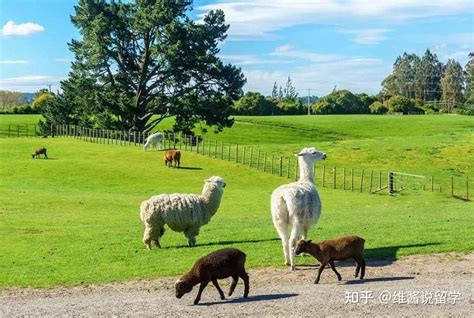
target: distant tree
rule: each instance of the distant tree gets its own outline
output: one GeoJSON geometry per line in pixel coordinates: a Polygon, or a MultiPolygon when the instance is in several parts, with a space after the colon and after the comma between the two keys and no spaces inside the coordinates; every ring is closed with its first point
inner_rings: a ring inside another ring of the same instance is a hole
{"type": "Polygon", "coordinates": [[[394,64],[392,74],[388,75],[382,82],[383,90],[387,93],[394,95],[400,95],[405,96],[411,98],[415,98],[416,86],[415,78],[416,68],[420,63],[420,58],[415,54],[409,54],[405,52],[397,58],[394,64]]]}
{"type": "Polygon", "coordinates": [[[439,62],[436,54],[432,54],[429,49],[427,49],[420,62],[415,65],[415,97],[421,100],[426,101],[435,101],[441,99],[441,79],[443,71],[443,65],[439,62]]]}
{"type": "Polygon", "coordinates": [[[274,82],[274,85],[273,85],[271,97],[276,100],[280,97],[279,96],[277,82],[274,82]]]}
{"type": "Polygon", "coordinates": [[[292,115],[305,114],[307,110],[306,109],[306,108],[301,101],[302,100],[296,99],[285,99],[283,100],[278,102],[277,106],[281,111],[281,113],[292,115]]]}
{"type": "Polygon", "coordinates": [[[347,90],[339,90],[335,91],[328,95],[319,99],[312,107],[314,113],[319,114],[352,114],[369,113],[369,100],[372,101],[376,98],[369,98],[369,95],[363,94],[364,103],[359,98],[359,97],[347,90]]]}
{"type": "Polygon", "coordinates": [[[461,66],[457,61],[450,59],[447,63],[445,69],[442,79],[441,78],[442,95],[445,108],[445,111],[452,112],[454,107],[463,102],[464,79],[464,75],[463,70],[461,66]]]}
{"type": "MultiPolygon", "coordinates": [[[[229,116],[233,102],[241,96],[245,79],[240,69],[228,64],[223,64],[217,55],[219,51],[219,43],[224,40],[229,26],[225,24],[223,10],[210,11],[199,24],[186,15],[192,4],[191,0],[170,1],[154,0],[116,1],[94,0],[80,0],[71,19],[81,36],[81,40],[72,40],[69,46],[75,57],[69,77],[61,86],[63,92],[55,104],[59,109],[48,114],[52,115],[67,106],[73,108],[66,120],[86,122],[92,120],[95,125],[105,125],[118,128],[149,131],[165,118],[174,116],[176,123],[174,129],[188,131],[200,121],[219,130],[232,125],[233,121],[229,116]]],[[[49,122],[58,120],[48,117],[49,122]]]]}
{"type": "Polygon", "coordinates": [[[14,107],[12,106],[17,106],[24,105],[26,102],[25,98],[23,97],[22,93],[18,92],[14,92],[5,90],[0,90],[0,109],[6,109],[14,107]]]}
{"type": "Polygon", "coordinates": [[[466,65],[465,68],[464,72],[465,78],[465,103],[469,105],[473,105],[474,107],[474,52],[470,52],[469,55],[469,60],[466,65]]]}
{"type": "Polygon", "coordinates": [[[356,96],[359,102],[358,102],[360,113],[364,113],[368,112],[369,106],[375,102],[376,101],[376,97],[374,96],[369,96],[368,94],[364,93],[359,93],[361,94],[356,94],[356,96]]]}
{"type": "Polygon", "coordinates": [[[276,98],[280,101],[283,100],[284,96],[283,90],[281,86],[279,88],[278,94],[278,98],[276,98]]]}
{"type": "Polygon", "coordinates": [[[235,101],[233,107],[236,114],[243,115],[270,115],[277,114],[279,111],[273,98],[269,99],[266,98],[261,94],[257,92],[248,92],[236,102],[235,101]]]}
{"type": "Polygon", "coordinates": [[[415,103],[413,100],[404,96],[396,95],[397,96],[392,96],[386,103],[386,107],[388,108],[388,112],[392,113],[396,113],[401,112],[405,114],[407,114],[414,111],[418,111],[420,110],[416,108],[415,103]]]}
{"type": "Polygon", "coordinates": [[[288,76],[288,78],[285,87],[283,91],[284,95],[284,98],[282,99],[289,100],[293,100],[297,99],[298,95],[295,88],[292,83],[290,76],[288,76]]]}
{"type": "Polygon", "coordinates": [[[46,104],[52,101],[55,97],[54,93],[53,93],[46,89],[41,90],[35,94],[35,98],[32,103],[31,106],[33,110],[37,112],[44,108],[46,104]]]}
{"type": "Polygon", "coordinates": [[[370,112],[374,114],[383,114],[387,113],[388,109],[385,105],[378,101],[374,101],[369,107],[370,112]]]}

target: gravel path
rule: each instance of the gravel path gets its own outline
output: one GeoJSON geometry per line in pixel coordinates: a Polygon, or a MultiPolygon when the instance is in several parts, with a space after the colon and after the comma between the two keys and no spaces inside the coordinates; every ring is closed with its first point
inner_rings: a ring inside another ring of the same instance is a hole
{"type": "MultiPolygon", "coordinates": [[[[135,281],[122,283],[44,290],[14,288],[0,291],[0,317],[19,316],[159,316],[253,316],[266,317],[273,316],[296,317],[335,316],[459,316],[473,317],[474,309],[473,282],[474,254],[451,254],[423,255],[406,257],[394,262],[386,260],[368,260],[366,279],[362,281],[353,279],[354,266],[351,262],[335,264],[344,279],[340,283],[329,268],[324,271],[319,285],[314,285],[315,267],[301,267],[293,273],[287,269],[266,269],[249,271],[251,285],[249,299],[242,300],[243,286],[240,282],[233,296],[223,301],[219,299],[217,291],[211,284],[204,290],[200,305],[192,306],[197,288],[179,300],[174,297],[173,285],[176,278],[165,278],[149,281],[135,281]]],[[[222,281],[221,285],[225,292],[229,287],[229,281],[222,281]]]]}

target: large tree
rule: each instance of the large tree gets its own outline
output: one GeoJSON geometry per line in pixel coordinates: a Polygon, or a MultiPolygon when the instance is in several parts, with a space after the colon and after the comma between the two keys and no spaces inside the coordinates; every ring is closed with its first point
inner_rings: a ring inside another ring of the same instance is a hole
{"type": "Polygon", "coordinates": [[[474,52],[470,52],[469,56],[469,60],[465,67],[464,76],[465,74],[465,99],[467,104],[474,105],[474,52]]]}
{"type": "Polygon", "coordinates": [[[415,98],[416,88],[415,76],[417,67],[420,63],[420,58],[415,54],[409,54],[405,52],[397,58],[394,64],[392,74],[388,75],[383,81],[382,84],[384,92],[389,95],[400,95],[405,96],[411,98],[415,98]]]}
{"type": "Polygon", "coordinates": [[[137,0],[125,3],[101,0],[80,0],[71,19],[81,36],[81,40],[72,40],[69,46],[75,57],[69,79],[62,83],[63,93],[59,99],[78,109],[77,113],[82,121],[103,117],[97,124],[148,132],[166,117],[176,116],[175,130],[189,131],[197,122],[203,121],[217,130],[233,125],[230,115],[232,102],[241,96],[245,79],[240,69],[229,64],[225,65],[216,55],[219,51],[218,44],[224,40],[229,26],[225,24],[223,10],[211,11],[198,23],[186,16],[193,2],[189,0],[168,1],[164,0],[137,0]]]}
{"type": "Polygon", "coordinates": [[[464,82],[464,75],[463,70],[461,66],[457,61],[451,59],[447,62],[443,76],[441,80],[442,95],[445,109],[447,112],[451,112],[453,108],[457,106],[461,103],[463,98],[464,82]]]}
{"type": "Polygon", "coordinates": [[[424,101],[436,101],[440,99],[441,95],[441,85],[440,83],[443,71],[443,65],[439,61],[436,54],[432,54],[428,48],[425,53],[420,62],[416,65],[415,74],[415,83],[416,97],[424,101]]]}

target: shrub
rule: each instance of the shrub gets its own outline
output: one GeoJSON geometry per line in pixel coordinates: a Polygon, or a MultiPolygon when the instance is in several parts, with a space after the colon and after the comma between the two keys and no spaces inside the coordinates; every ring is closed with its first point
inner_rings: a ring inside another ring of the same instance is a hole
{"type": "Polygon", "coordinates": [[[374,101],[369,107],[371,113],[376,114],[383,114],[387,113],[388,110],[387,107],[380,102],[378,101],[374,101]]]}

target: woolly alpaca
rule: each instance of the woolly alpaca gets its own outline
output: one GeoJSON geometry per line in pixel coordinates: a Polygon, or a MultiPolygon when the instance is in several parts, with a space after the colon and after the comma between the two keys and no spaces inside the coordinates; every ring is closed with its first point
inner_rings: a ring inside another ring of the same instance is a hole
{"type": "Polygon", "coordinates": [[[156,134],[149,135],[147,138],[145,143],[143,147],[145,152],[150,146],[151,146],[155,147],[164,140],[164,135],[161,133],[154,133],[156,134]]]}
{"type": "Polygon", "coordinates": [[[296,241],[301,237],[306,240],[309,228],[318,221],[321,211],[321,201],[314,182],[314,161],[323,160],[327,157],[325,153],[315,150],[315,148],[304,148],[297,154],[300,174],[299,181],[292,183],[283,185],[274,190],[271,196],[271,208],[273,223],[281,239],[285,258],[286,265],[290,265],[293,271],[295,268],[295,251],[296,241]],[[291,225],[291,231],[290,238],[288,238],[288,226],[291,225]]]}
{"type": "Polygon", "coordinates": [[[224,179],[214,176],[204,181],[204,187],[201,195],[191,194],[163,194],[151,197],[151,198],[142,202],[140,209],[140,217],[145,226],[143,242],[148,249],[151,249],[151,242],[161,248],[159,241],[162,234],[164,225],[166,224],[174,231],[179,232],[183,232],[188,239],[189,246],[193,247],[196,243],[196,237],[199,233],[200,227],[208,223],[212,217],[218,210],[223,193],[223,189],[226,185],[224,179]]]}

